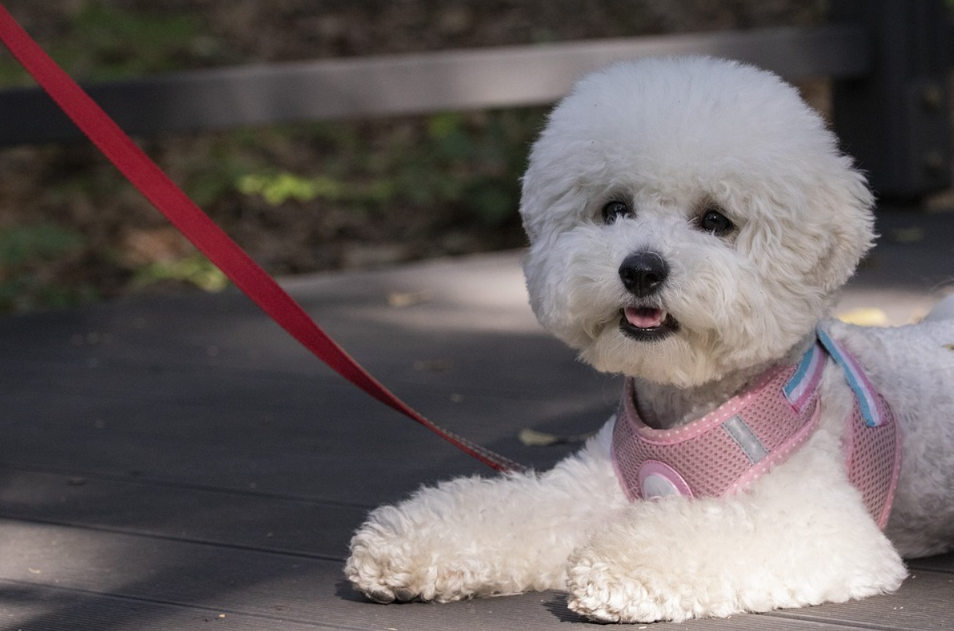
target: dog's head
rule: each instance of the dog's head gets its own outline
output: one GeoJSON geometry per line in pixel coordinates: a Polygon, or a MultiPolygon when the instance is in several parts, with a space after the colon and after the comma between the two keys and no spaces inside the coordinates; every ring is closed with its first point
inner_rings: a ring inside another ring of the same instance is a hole
{"type": "Polygon", "coordinates": [[[583,78],[553,112],[533,149],[524,179],[521,212],[531,245],[524,264],[532,305],[540,322],[599,369],[689,388],[781,357],[807,335],[829,311],[834,293],[846,281],[873,240],[870,191],[819,116],[803,103],[796,90],[771,73],[733,62],[692,57],[621,63],[583,78]]]}

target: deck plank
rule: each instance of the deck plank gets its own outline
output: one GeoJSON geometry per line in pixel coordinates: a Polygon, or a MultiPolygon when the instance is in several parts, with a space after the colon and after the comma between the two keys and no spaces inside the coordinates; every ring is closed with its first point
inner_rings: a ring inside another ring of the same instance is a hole
{"type": "Polygon", "coordinates": [[[870,629],[883,629],[913,631],[944,631],[952,628],[954,621],[954,611],[951,606],[951,599],[954,594],[954,577],[948,572],[915,571],[902,585],[897,593],[844,603],[827,604],[809,608],[771,612],[771,616],[807,622],[824,622],[870,629]]]}
{"type": "Polygon", "coordinates": [[[0,622],[4,629],[28,631],[34,630],[51,631],[99,631],[116,630],[157,631],[161,630],[194,631],[220,628],[241,631],[308,631],[337,628],[312,622],[298,623],[282,619],[280,607],[270,615],[250,615],[198,607],[191,607],[112,595],[0,580],[0,595],[3,605],[0,609],[0,622]]]}
{"type": "Polygon", "coordinates": [[[0,474],[0,516],[9,519],[163,538],[195,543],[206,543],[340,561],[344,559],[351,531],[361,523],[367,511],[365,507],[289,497],[144,480],[129,480],[61,473],[3,470],[0,474]]]}

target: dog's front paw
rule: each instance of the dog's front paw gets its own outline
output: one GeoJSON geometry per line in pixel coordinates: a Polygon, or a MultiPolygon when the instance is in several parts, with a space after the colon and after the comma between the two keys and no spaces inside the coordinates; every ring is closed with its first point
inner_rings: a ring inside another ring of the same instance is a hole
{"type": "Polygon", "coordinates": [[[408,574],[395,550],[395,546],[388,542],[379,529],[366,523],[354,536],[351,543],[351,554],[346,563],[344,570],[346,576],[356,590],[361,592],[370,600],[384,604],[396,601],[412,601],[416,595],[406,584],[408,574]]]}
{"type": "Polygon", "coordinates": [[[570,561],[568,569],[568,605],[570,609],[592,620],[603,622],[621,623],[667,621],[681,621],[695,616],[691,604],[684,602],[683,596],[678,593],[678,586],[669,584],[664,580],[665,572],[657,573],[646,567],[627,567],[583,553],[575,555],[570,561]]]}
{"type": "Polygon", "coordinates": [[[481,563],[461,555],[454,545],[448,546],[442,540],[447,538],[441,523],[431,524],[418,519],[411,519],[403,508],[388,506],[374,511],[353,537],[350,544],[351,552],[344,569],[345,575],[355,588],[371,600],[379,603],[404,602],[416,600],[446,602],[459,600],[483,594],[480,589],[489,579],[480,573],[481,563]]]}
{"type": "Polygon", "coordinates": [[[382,520],[371,517],[353,536],[350,547],[351,552],[344,569],[345,575],[355,588],[371,600],[383,604],[416,600],[430,600],[436,597],[433,575],[428,581],[427,570],[420,561],[421,551],[415,549],[413,536],[397,526],[393,520],[382,520]]]}

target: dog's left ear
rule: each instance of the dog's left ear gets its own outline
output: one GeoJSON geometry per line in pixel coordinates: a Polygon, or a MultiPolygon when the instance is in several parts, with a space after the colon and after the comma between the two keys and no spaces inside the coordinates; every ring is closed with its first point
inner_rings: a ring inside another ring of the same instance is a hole
{"type": "Polygon", "coordinates": [[[817,268],[822,285],[827,293],[834,292],[850,278],[865,255],[873,245],[875,238],[873,209],[875,201],[863,174],[851,166],[851,159],[843,155],[847,167],[838,174],[830,173],[816,190],[811,203],[817,204],[816,212],[829,217],[827,247],[819,258],[817,268]]]}

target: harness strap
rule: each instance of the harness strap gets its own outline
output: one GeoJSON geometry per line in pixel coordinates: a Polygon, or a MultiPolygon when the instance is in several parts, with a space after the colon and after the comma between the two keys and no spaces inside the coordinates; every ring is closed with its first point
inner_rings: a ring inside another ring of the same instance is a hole
{"type": "Polygon", "coordinates": [[[804,355],[798,365],[769,371],[749,390],[733,398],[701,418],[679,427],[665,430],[651,428],[642,421],[636,408],[634,385],[631,379],[627,380],[614,429],[612,449],[613,463],[624,490],[631,500],[673,495],[692,497],[726,497],[749,485],[773,467],[783,462],[810,437],[819,420],[818,387],[824,367],[824,351],[814,344],[804,355]]]}
{"type": "Polygon", "coordinates": [[[844,441],[847,467],[850,481],[858,489],[869,512],[883,530],[887,524],[900,474],[902,442],[899,435],[898,420],[886,401],[874,387],[856,358],[845,346],[833,338],[823,329],[818,329],[819,340],[843,371],[847,381],[856,398],[851,417],[846,425],[844,441]]]}
{"type": "Polygon", "coordinates": [[[852,352],[819,328],[819,343],[812,346],[797,365],[768,371],[750,390],[733,398],[705,416],[680,427],[666,430],[652,429],[641,420],[636,407],[633,381],[628,379],[613,430],[612,458],[619,481],[631,501],[671,495],[690,497],[726,497],[750,485],[772,467],[782,463],[811,436],[818,424],[820,409],[818,388],[828,355],[832,357],[842,371],[855,399],[852,412],[845,425],[843,444],[848,479],[860,493],[867,511],[883,530],[888,521],[899,476],[902,455],[897,420],[886,400],[876,391],[852,352]]]}
{"type": "Polygon", "coordinates": [[[0,3],[0,39],[20,63],[84,133],[142,194],[250,299],[300,343],[340,375],[375,399],[421,424],[460,449],[489,466],[500,471],[521,471],[523,466],[436,425],[398,398],[366,371],[320,328],[291,297],[198,207],[36,43],[16,21],[4,6],[0,3]]]}

